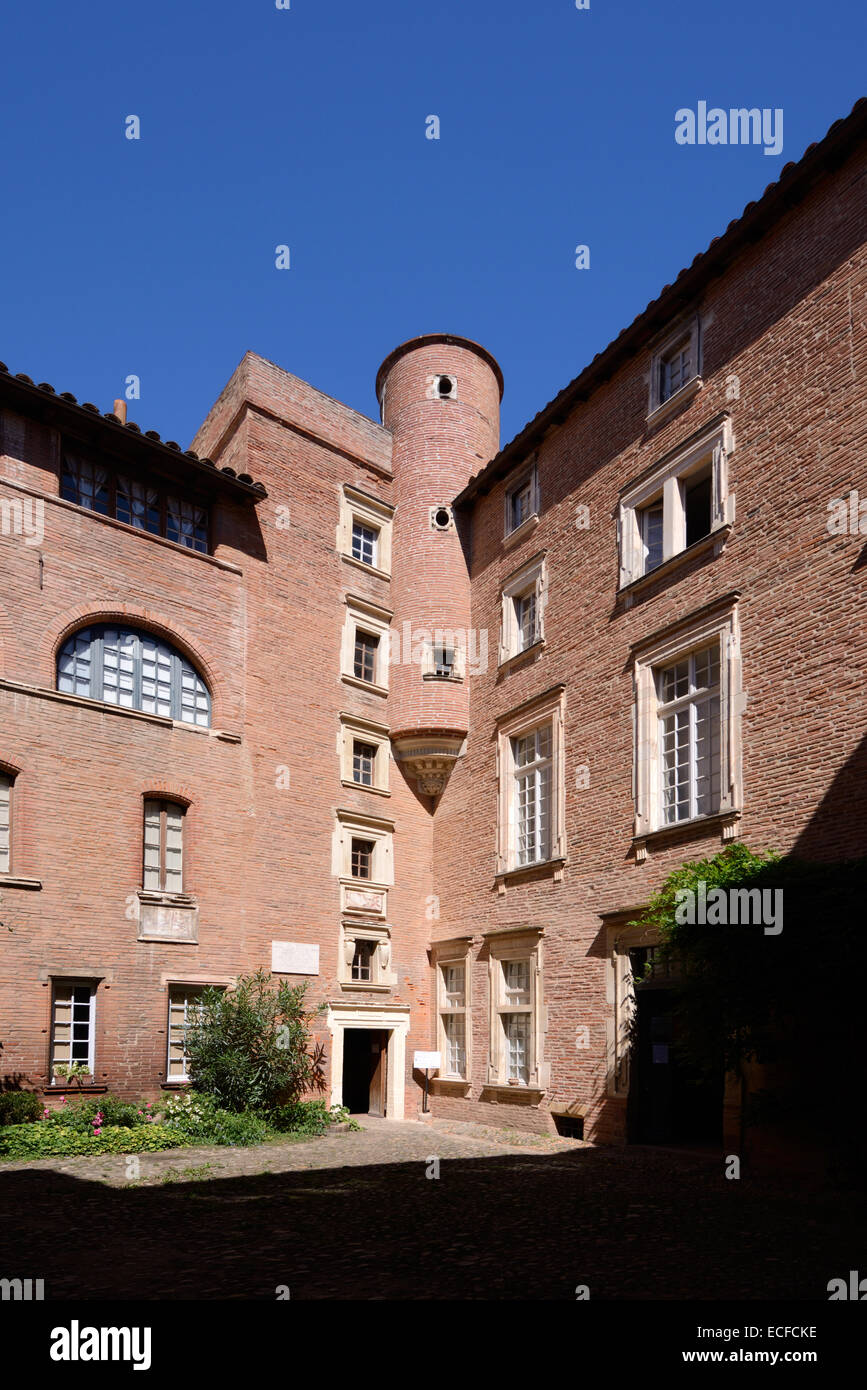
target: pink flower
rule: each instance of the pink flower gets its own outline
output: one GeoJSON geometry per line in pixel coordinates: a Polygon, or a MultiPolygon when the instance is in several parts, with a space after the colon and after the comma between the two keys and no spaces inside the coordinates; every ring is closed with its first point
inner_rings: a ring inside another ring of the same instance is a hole
{"type": "Polygon", "coordinates": [[[60,1102],[63,1106],[67,1104],[67,1099],[65,1095],[61,1095],[60,1100],[60,1102]]]}

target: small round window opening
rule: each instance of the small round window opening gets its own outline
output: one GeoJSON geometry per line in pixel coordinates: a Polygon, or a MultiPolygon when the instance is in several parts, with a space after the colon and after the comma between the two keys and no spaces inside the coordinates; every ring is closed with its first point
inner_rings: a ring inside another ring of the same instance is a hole
{"type": "Polygon", "coordinates": [[[441,399],[455,399],[457,392],[457,384],[454,378],[448,375],[441,375],[436,378],[435,387],[437,396],[441,399]]]}
{"type": "Polygon", "coordinates": [[[430,513],[430,519],[432,528],[436,530],[443,531],[450,530],[453,526],[453,519],[451,509],[445,506],[431,508],[430,513]]]}

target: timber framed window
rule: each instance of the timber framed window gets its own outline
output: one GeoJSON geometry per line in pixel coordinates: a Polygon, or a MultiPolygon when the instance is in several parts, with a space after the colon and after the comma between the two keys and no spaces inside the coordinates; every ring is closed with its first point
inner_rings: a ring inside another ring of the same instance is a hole
{"type": "Polygon", "coordinates": [[[390,740],[387,726],[348,714],[340,714],[341,726],[339,740],[341,779],[344,785],[386,796],[389,791],[390,740]]]}
{"type": "Polygon", "coordinates": [[[507,488],[505,496],[505,536],[509,537],[534,518],[538,517],[540,500],[539,495],[537,465],[534,456],[514,482],[507,488]]]}
{"type": "Polygon", "coordinates": [[[531,649],[544,641],[544,620],[548,586],[545,556],[540,554],[514,574],[504,585],[501,595],[501,612],[499,664],[503,664],[531,649]]]}
{"type": "Polygon", "coordinates": [[[148,632],[107,624],[100,624],[78,630],[68,638],[57,656],[57,690],[125,708],[154,714],[182,722],[208,727],[211,719],[211,702],[207,687],[192,665],[171,645],[148,632]]]}
{"type": "Polygon", "coordinates": [[[504,931],[489,934],[490,1037],[487,1084],[502,1087],[515,1087],[542,1090],[547,1085],[549,1068],[542,1062],[543,1038],[546,1022],[542,1005],[542,954],[541,931],[504,931]]]}
{"type": "Polygon", "coordinates": [[[674,408],[677,401],[690,399],[701,386],[701,325],[699,315],[695,314],[680,322],[658,342],[652,352],[648,412],[648,421],[654,420],[658,411],[660,418],[674,408]]]}
{"type": "Polygon", "coordinates": [[[393,505],[346,483],[340,497],[340,513],[337,531],[337,550],[346,559],[386,579],[390,578],[391,568],[393,505]]]}
{"type": "Polygon", "coordinates": [[[147,798],[144,803],[143,866],[143,889],[157,892],[183,893],[183,843],[185,806],[169,800],[147,798]]]}
{"type": "Polygon", "coordinates": [[[718,816],[724,816],[723,839],[733,838],[742,808],[741,757],[741,716],[744,702],[741,687],[740,639],[736,595],[675,628],[671,634],[634,648],[635,718],[635,751],[634,774],[636,856],[640,859],[646,854],[646,835],[718,816]]]}
{"type": "Polygon", "coordinates": [[[10,874],[12,863],[12,823],[13,789],[14,778],[11,772],[0,766],[0,874],[10,874]]]}
{"type": "Polygon", "coordinates": [[[468,957],[438,961],[437,970],[439,999],[438,1006],[440,1035],[439,1047],[442,1057],[441,1077],[463,1079],[468,1076],[467,1063],[468,1012],[467,998],[468,957]]]}
{"type": "Polygon", "coordinates": [[[560,686],[504,717],[498,728],[498,816],[497,871],[499,875],[565,859],[564,716],[564,688],[560,686]]]}
{"type": "Polygon", "coordinates": [[[62,498],[84,508],[116,519],[128,525],[201,553],[211,553],[209,507],[199,502],[179,496],[156,484],[127,476],[107,465],[66,450],[63,455],[60,494],[62,498]]]}
{"type": "Polygon", "coordinates": [[[58,1084],[53,1071],[59,1066],[82,1065],[93,1076],[95,1063],[96,985],[94,981],[54,980],[52,996],[52,1021],[51,1054],[52,1082],[58,1084]]]}
{"type": "Polygon", "coordinates": [[[703,539],[716,536],[720,548],[734,519],[734,497],[728,489],[728,459],[734,448],[730,417],[724,416],[708,429],[704,430],[689,443],[669,455],[622,494],[619,505],[618,528],[621,588],[628,586],[703,539]]]}
{"type": "Polygon", "coordinates": [[[355,596],[346,596],[346,617],[344,623],[341,663],[342,678],[344,682],[368,689],[376,694],[386,694],[388,687],[390,611],[355,596]]]}

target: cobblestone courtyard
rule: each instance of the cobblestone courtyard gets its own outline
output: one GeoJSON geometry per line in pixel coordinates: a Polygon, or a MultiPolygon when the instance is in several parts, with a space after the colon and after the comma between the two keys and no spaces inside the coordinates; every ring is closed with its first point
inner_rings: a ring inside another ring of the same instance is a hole
{"type": "Polygon", "coordinates": [[[190,1148],[140,1156],[140,1178],[131,1184],[124,1156],[51,1160],[0,1165],[4,1275],[43,1278],[48,1299],[274,1299],[282,1285],[293,1299],[573,1299],[580,1283],[597,1299],[827,1299],[827,1280],[856,1266],[863,1251],[864,1199],[802,1192],[780,1181],[725,1180],[721,1159],[659,1150],[598,1148],[570,1141],[455,1124],[395,1124],[365,1118],[362,1132],[247,1149],[190,1148]],[[440,1176],[428,1176],[437,1157],[440,1176]]]}

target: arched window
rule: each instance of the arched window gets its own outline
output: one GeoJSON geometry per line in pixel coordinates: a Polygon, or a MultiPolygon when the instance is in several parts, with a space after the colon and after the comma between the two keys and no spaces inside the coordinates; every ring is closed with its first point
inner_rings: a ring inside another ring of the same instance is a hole
{"type": "Polygon", "coordinates": [[[57,688],[61,691],[202,726],[210,726],[210,698],[207,688],[193,667],[171,646],[147,632],[105,624],[101,624],[79,630],[69,637],[60,652],[58,660],[57,688]]]}

